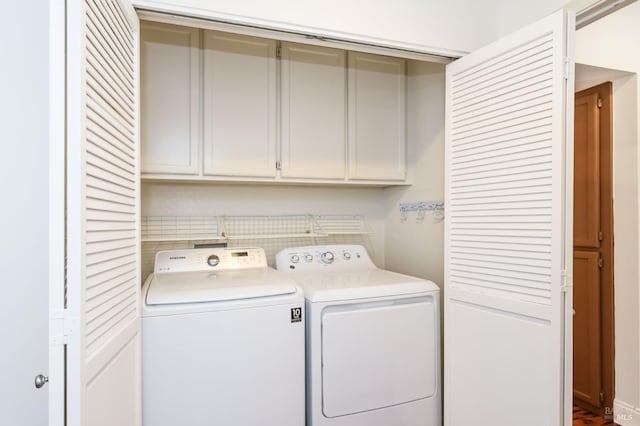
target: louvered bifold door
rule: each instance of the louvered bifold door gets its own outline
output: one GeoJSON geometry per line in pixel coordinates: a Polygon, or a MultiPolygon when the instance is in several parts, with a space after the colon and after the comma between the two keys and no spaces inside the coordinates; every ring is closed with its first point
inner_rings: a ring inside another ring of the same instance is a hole
{"type": "Polygon", "coordinates": [[[138,21],[133,7],[124,0],[67,0],[67,276],[67,326],[69,335],[67,353],[67,424],[73,426],[132,426],[141,424],[140,311],[139,173],[138,110],[138,21]]]}
{"type": "Polygon", "coordinates": [[[570,16],[561,11],[450,64],[447,68],[446,148],[445,303],[445,424],[449,426],[489,425],[494,426],[558,426],[563,424],[565,409],[565,304],[569,297],[565,291],[570,280],[563,271],[571,270],[566,241],[570,243],[572,206],[571,183],[572,157],[570,119],[573,95],[569,87],[572,63],[568,46],[570,16]]]}

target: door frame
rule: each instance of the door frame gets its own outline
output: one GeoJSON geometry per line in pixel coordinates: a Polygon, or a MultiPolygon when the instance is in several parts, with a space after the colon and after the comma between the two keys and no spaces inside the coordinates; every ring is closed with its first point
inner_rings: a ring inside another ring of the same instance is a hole
{"type": "Polygon", "coordinates": [[[565,54],[572,57],[571,64],[566,64],[565,77],[565,109],[564,113],[565,133],[564,153],[565,181],[563,187],[565,191],[564,198],[565,213],[563,217],[564,222],[564,275],[562,279],[564,302],[563,306],[564,312],[563,338],[561,344],[564,358],[563,362],[564,370],[564,376],[561,380],[562,391],[564,398],[563,403],[564,407],[563,414],[564,426],[570,426],[573,422],[573,291],[573,241],[574,165],[574,117],[575,85],[575,61],[574,63],[576,21],[580,15],[573,13],[567,13],[567,25],[568,31],[572,31],[572,36],[566,38],[565,54]]]}
{"type": "Polygon", "coordinates": [[[65,426],[66,361],[65,288],[66,228],[65,224],[66,196],[65,176],[66,172],[66,8],[52,3],[49,9],[49,169],[49,233],[48,237],[49,305],[49,351],[48,382],[49,392],[48,426],[65,426]]]}

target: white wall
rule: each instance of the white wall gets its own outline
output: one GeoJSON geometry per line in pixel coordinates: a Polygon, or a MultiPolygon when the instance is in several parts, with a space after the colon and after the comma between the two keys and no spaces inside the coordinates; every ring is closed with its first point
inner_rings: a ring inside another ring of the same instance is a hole
{"type": "Polygon", "coordinates": [[[32,426],[47,425],[47,387],[36,391],[33,378],[39,373],[47,374],[48,366],[48,127],[48,85],[49,1],[39,0],[27,2],[6,2],[2,8],[3,19],[0,28],[0,49],[4,62],[0,69],[0,122],[2,154],[0,158],[0,180],[2,187],[2,204],[1,215],[3,226],[0,241],[2,296],[0,300],[0,381],[0,425],[32,426]],[[25,27],[24,17],[28,17],[29,27],[25,27]]]}
{"type": "MultiPolygon", "coordinates": [[[[640,425],[640,345],[639,288],[638,265],[639,261],[638,238],[638,141],[640,117],[640,106],[638,96],[640,89],[638,75],[619,77],[614,80],[614,103],[613,107],[614,121],[614,201],[615,263],[614,267],[615,317],[615,364],[616,375],[615,404],[617,412],[628,417],[616,419],[618,424],[625,425],[640,425]]],[[[584,64],[636,73],[640,71],[640,56],[637,51],[640,44],[640,2],[629,6],[579,30],[576,37],[576,62],[584,64]]]]}
{"type": "MultiPolygon", "coordinates": [[[[385,239],[384,243],[385,255],[385,267],[390,270],[431,280],[441,288],[440,296],[442,302],[444,279],[444,221],[436,217],[433,212],[426,212],[422,221],[416,212],[408,212],[404,221],[400,211],[400,203],[423,201],[442,201],[444,197],[444,139],[445,65],[411,61],[408,65],[407,94],[407,130],[408,150],[407,154],[409,177],[414,184],[409,187],[394,187],[385,189],[386,204],[385,239]]],[[[443,309],[441,309],[441,330],[443,329],[443,309]]],[[[441,331],[441,343],[445,337],[441,331]]]]}
{"type": "MultiPolygon", "coordinates": [[[[394,45],[420,51],[440,52],[454,57],[481,46],[499,37],[501,28],[498,23],[501,17],[497,12],[505,0],[484,0],[480,1],[458,0],[409,0],[387,1],[352,0],[348,1],[334,0],[315,1],[295,0],[246,0],[242,1],[230,0],[133,0],[134,6],[143,8],[177,12],[194,16],[214,18],[230,22],[238,22],[270,28],[331,36],[348,40],[366,41],[381,45],[394,45]]],[[[536,3],[519,0],[516,4],[536,3]]]]}
{"type": "Polygon", "coordinates": [[[615,397],[617,405],[635,411],[635,423],[617,422],[622,425],[629,424],[640,424],[640,363],[639,292],[638,259],[639,252],[638,239],[638,76],[634,75],[629,77],[613,80],[614,142],[614,231],[615,243],[614,254],[615,352],[615,397]]]}
{"type": "Polygon", "coordinates": [[[501,0],[498,9],[498,19],[499,35],[504,36],[540,19],[558,10],[569,2],[566,0],[545,0],[527,1],[501,0]]]}
{"type": "Polygon", "coordinates": [[[408,165],[413,186],[389,188],[385,190],[387,213],[385,227],[385,264],[388,269],[432,280],[439,286],[443,286],[443,221],[435,218],[433,212],[427,212],[422,222],[419,221],[416,212],[408,213],[404,222],[400,213],[400,203],[420,201],[442,201],[444,197],[444,126],[445,66],[438,64],[411,62],[408,68],[407,93],[407,111],[408,165]]]}

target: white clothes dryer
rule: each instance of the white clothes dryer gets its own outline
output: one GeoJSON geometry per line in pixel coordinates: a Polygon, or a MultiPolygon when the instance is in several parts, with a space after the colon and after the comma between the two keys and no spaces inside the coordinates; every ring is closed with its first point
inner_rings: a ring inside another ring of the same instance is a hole
{"type": "Polygon", "coordinates": [[[246,426],[302,426],[305,418],[304,351],[304,300],[302,292],[291,278],[268,267],[264,251],[259,248],[235,249],[212,248],[157,252],[154,270],[143,286],[142,329],[142,387],[143,425],[148,426],[216,426],[223,425],[246,426]]]}
{"type": "Polygon", "coordinates": [[[289,272],[306,294],[307,329],[307,426],[441,426],[439,288],[429,281],[379,269],[373,264],[364,247],[356,245],[330,245],[289,248],[282,251],[276,256],[277,270],[289,272]]]}

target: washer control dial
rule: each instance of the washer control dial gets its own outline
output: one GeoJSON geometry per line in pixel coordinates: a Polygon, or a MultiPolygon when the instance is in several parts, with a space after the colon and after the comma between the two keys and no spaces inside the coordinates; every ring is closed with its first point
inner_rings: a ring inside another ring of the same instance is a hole
{"type": "Polygon", "coordinates": [[[313,261],[313,255],[309,254],[305,254],[304,258],[307,263],[309,263],[313,261]]]}
{"type": "Polygon", "coordinates": [[[332,264],[335,258],[334,254],[332,252],[328,251],[327,252],[323,252],[321,255],[321,261],[326,264],[332,264]]]}
{"type": "Polygon", "coordinates": [[[212,267],[213,267],[217,266],[220,262],[220,258],[217,255],[213,254],[215,255],[210,255],[207,259],[207,264],[212,267]]]}
{"type": "Polygon", "coordinates": [[[299,256],[294,254],[295,255],[292,255],[290,259],[292,263],[296,264],[297,263],[299,262],[300,258],[299,256]]]}

